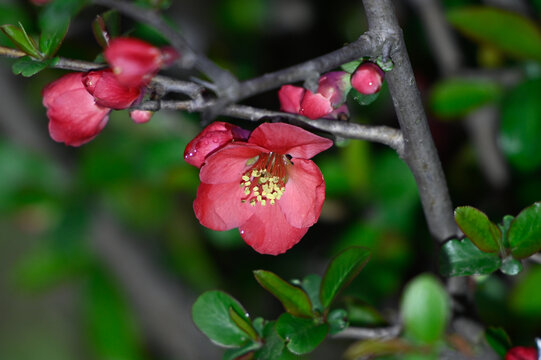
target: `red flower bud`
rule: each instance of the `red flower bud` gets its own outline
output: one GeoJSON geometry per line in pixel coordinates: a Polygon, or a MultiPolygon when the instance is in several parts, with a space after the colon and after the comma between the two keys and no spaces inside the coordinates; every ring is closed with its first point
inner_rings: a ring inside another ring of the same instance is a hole
{"type": "Polygon", "coordinates": [[[184,157],[185,161],[194,166],[200,168],[208,156],[225,145],[235,141],[246,141],[250,134],[250,132],[237,126],[223,122],[213,122],[208,126],[189,143],[185,148],[184,157]]]}
{"type": "Polygon", "coordinates": [[[291,85],[283,85],[278,92],[278,95],[281,106],[281,111],[298,114],[301,109],[301,102],[304,96],[306,90],[304,88],[291,85]]]}
{"type": "Polygon", "coordinates": [[[538,358],[537,349],[533,347],[514,347],[508,351],[505,357],[505,360],[537,360],[538,358]]]}
{"type": "Polygon", "coordinates": [[[162,52],[157,48],[148,43],[138,39],[121,37],[111,40],[104,54],[107,61],[121,84],[128,87],[139,87],[147,85],[163,64],[162,52]]]}
{"type": "Polygon", "coordinates": [[[322,94],[318,93],[315,94],[308,90],[307,90],[305,94],[301,103],[301,108],[299,113],[311,119],[316,119],[321,118],[331,113],[333,110],[331,103],[328,98],[324,97],[322,94]]]}
{"type": "Polygon", "coordinates": [[[131,88],[123,86],[109,68],[105,70],[95,71],[90,72],[83,77],[83,82],[87,90],[94,98],[97,104],[104,107],[108,107],[116,110],[129,108],[141,94],[140,88],[131,88]]]}
{"type": "Polygon", "coordinates": [[[107,123],[110,109],[102,107],[96,104],[93,97],[86,89],[83,83],[83,73],[70,73],[60,78],[47,86],[43,89],[43,104],[47,109],[47,115],[49,119],[49,132],[52,139],[58,142],[63,142],[67,145],[78,146],[90,141],[104,128],[107,123]]]}
{"type": "Polygon", "coordinates": [[[351,85],[358,91],[362,94],[366,95],[370,95],[376,93],[380,90],[383,81],[384,75],[383,71],[374,63],[367,62],[362,64],[356,69],[351,78],[351,85]]]}
{"type": "Polygon", "coordinates": [[[130,116],[133,121],[138,124],[140,124],[145,123],[149,121],[153,115],[153,111],[139,110],[134,110],[130,112],[130,116]]]}
{"type": "Polygon", "coordinates": [[[318,90],[316,91],[329,100],[333,108],[339,107],[346,101],[347,95],[351,87],[350,81],[351,75],[344,71],[336,71],[327,73],[320,77],[318,90]]]}

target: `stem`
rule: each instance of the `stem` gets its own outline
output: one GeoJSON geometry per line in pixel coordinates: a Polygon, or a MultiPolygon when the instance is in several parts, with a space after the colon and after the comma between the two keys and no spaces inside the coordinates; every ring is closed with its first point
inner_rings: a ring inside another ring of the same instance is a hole
{"type": "Polygon", "coordinates": [[[394,63],[394,69],[387,73],[386,77],[398,120],[404,139],[404,154],[403,158],[414,175],[418,187],[422,205],[431,235],[438,241],[442,242],[457,235],[458,230],[454,221],[451,201],[441,165],[427,122],[426,115],[424,111],[407,52],[401,29],[398,24],[391,0],[363,0],[370,31],[378,32],[385,36],[394,38],[396,41],[390,55],[394,63]]]}

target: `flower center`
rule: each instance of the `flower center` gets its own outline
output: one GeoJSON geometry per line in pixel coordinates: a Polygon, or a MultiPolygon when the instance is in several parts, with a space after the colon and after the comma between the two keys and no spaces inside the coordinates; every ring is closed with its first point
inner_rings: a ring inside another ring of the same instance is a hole
{"type": "Polygon", "coordinates": [[[265,207],[267,203],[273,205],[280,199],[284,192],[287,181],[287,166],[292,164],[285,155],[269,152],[271,153],[263,153],[247,161],[246,165],[251,167],[243,174],[240,186],[244,188],[245,197],[240,200],[244,203],[247,202],[253,207],[258,203],[265,207]]]}

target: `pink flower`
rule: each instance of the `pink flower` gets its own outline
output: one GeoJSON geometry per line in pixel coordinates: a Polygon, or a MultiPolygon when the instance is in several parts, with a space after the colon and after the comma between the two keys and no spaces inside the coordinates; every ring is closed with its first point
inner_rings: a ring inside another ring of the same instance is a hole
{"type": "Polygon", "coordinates": [[[122,37],[111,40],[104,54],[107,61],[110,65],[119,82],[126,87],[139,87],[147,85],[163,64],[162,52],[157,48],[150,44],[141,40],[133,38],[122,37]]]}
{"type": "Polygon", "coordinates": [[[384,76],[384,72],[375,64],[370,62],[365,62],[358,67],[353,74],[351,78],[351,83],[354,88],[362,94],[369,95],[377,93],[381,88],[383,81],[384,76]]]}
{"type": "Polygon", "coordinates": [[[47,109],[47,115],[49,119],[49,132],[52,139],[58,142],[63,142],[67,145],[75,146],[79,146],[91,140],[104,128],[107,123],[110,109],[100,106],[95,103],[94,98],[86,89],[83,83],[83,73],[70,73],[62,77],[45,87],[42,92],[43,98],[43,104],[47,109]]]}
{"type": "Polygon", "coordinates": [[[326,118],[336,118],[334,110],[341,107],[341,113],[347,113],[347,107],[343,108],[348,93],[351,87],[349,83],[350,78],[350,74],[341,71],[339,72],[332,72],[325,74],[320,78],[319,83],[318,91],[314,93],[303,88],[290,85],[286,85],[282,86],[278,93],[282,111],[303,115],[311,119],[326,118]]]}
{"type": "Polygon", "coordinates": [[[522,347],[518,346],[520,347],[515,347],[509,350],[505,356],[505,360],[537,360],[538,358],[537,349],[533,347],[522,347]]]}
{"type": "Polygon", "coordinates": [[[87,90],[94,98],[97,104],[104,107],[108,107],[116,110],[129,108],[141,94],[141,89],[136,87],[127,87],[122,85],[117,79],[110,69],[104,69],[106,70],[93,71],[86,74],[83,78],[83,82],[87,90]]]}
{"type": "Polygon", "coordinates": [[[200,184],[194,204],[195,215],[203,226],[219,231],[238,228],[244,241],[259,253],[277,255],[285,252],[298,242],[312,225],[318,220],[325,196],[325,183],[319,168],[309,159],[318,153],[332,146],[332,141],[315,135],[300,128],[288,124],[278,123],[264,123],[252,132],[247,142],[231,142],[219,148],[206,157],[200,171],[200,184]]]}
{"type": "Polygon", "coordinates": [[[134,110],[130,112],[130,116],[133,121],[137,124],[141,124],[150,121],[151,117],[153,116],[153,112],[152,111],[140,110],[134,110]]]}
{"type": "Polygon", "coordinates": [[[184,153],[184,158],[186,162],[198,168],[202,166],[206,158],[212,153],[225,145],[234,141],[247,141],[251,133],[249,131],[228,123],[222,122],[214,122],[209,125],[186,146],[184,153]]]}

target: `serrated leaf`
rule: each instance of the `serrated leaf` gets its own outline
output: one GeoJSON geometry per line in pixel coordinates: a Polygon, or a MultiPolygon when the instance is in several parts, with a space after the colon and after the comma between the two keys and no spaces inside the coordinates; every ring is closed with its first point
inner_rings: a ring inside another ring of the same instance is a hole
{"type": "Polygon", "coordinates": [[[369,260],[370,256],[370,252],[368,249],[361,247],[350,247],[341,252],[332,259],[327,269],[322,281],[320,297],[323,308],[328,308],[338,293],[354,279],[369,260]]]}
{"type": "Polygon", "coordinates": [[[511,223],[508,233],[508,239],[511,252],[515,258],[520,259],[528,257],[541,250],[541,202],[537,202],[532,205],[522,210],[511,223]]]}
{"type": "Polygon", "coordinates": [[[299,316],[312,317],[312,305],[305,291],[287,282],[272,272],[263,270],[255,270],[254,275],[259,284],[276,297],[282,304],[288,313],[299,316]]]}
{"type": "Polygon", "coordinates": [[[229,309],[229,314],[232,321],[251,338],[254,340],[258,340],[258,336],[256,331],[253,327],[249,320],[248,320],[243,316],[239,315],[231,306],[229,309]]]}
{"type": "Polygon", "coordinates": [[[348,319],[348,314],[346,310],[342,309],[334,309],[328,314],[327,318],[327,322],[329,325],[329,334],[332,335],[336,334],[343,330],[347,328],[349,324],[348,319]]]}
{"type": "Polygon", "coordinates": [[[455,276],[467,276],[474,275],[489,274],[497,270],[501,264],[501,260],[497,253],[484,253],[472,243],[469,239],[466,238],[460,241],[453,239],[444,244],[440,252],[440,273],[444,276],[450,277],[455,276]]]}
{"type": "Polygon", "coordinates": [[[537,169],[541,164],[541,142],[538,137],[541,132],[541,103],[538,96],[541,92],[541,79],[538,78],[525,81],[509,92],[507,96],[503,99],[500,130],[500,144],[504,153],[512,165],[523,171],[531,171],[537,169]]]}
{"type": "Polygon", "coordinates": [[[504,274],[512,276],[519,274],[522,270],[523,268],[521,262],[517,260],[510,256],[508,256],[502,260],[502,265],[501,263],[500,269],[504,274]]]}
{"type": "Polygon", "coordinates": [[[498,252],[501,247],[501,233],[499,228],[493,223],[489,219],[483,212],[475,208],[468,206],[456,207],[454,214],[456,223],[464,233],[478,248],[484,252],[498,252]]]}
{"type": "Polygon", "coordinates": [[[494,349],[497,354],[504,358],[507,352],[512,346],[511,340],[503,328],[499,327],[490,327],[485,330],[485,338],[490,346],[494,349]]]}
{"type": "Polygon", "coordinates": [[[450,304],[448,296],[445,290],[438,280],[431,275],[424,274],[417,277],[406,286],[401,303],[401,316],[403,320],[405,332],[410,336],[423,343],[434,343],[442,338],[450,312],[450,304]]]}
{"type": "Polygon", "coordinates": [[[534,22],[518,14],[490,7],[472,6],[453,9],[447,13],[447,17],[451,24],[467,36],[471,37],[473,40],[490,45],[503,52],[515,57],[526,59],[541,60],[541,32],[534,22]]]}
{"type": "Polygon", "coordinates": [[[312,351],[324,340],[327,335],[330,327],[325,323],[319,324],[312,319],[297,317],[287,313],[283,313],[278,319],[275,327],[276,331],[281,337],[287,341],[286,347],[295,354],[299,355],[308,353],[312,351]]]}
{"type": "Polygon", "coordinates": [[[26,56],[17,60],[12,66],[12,70],[15,75],[21,75],[26,77],[30,77],[36,74],[46,68],[50,63],[46,61],[41,62],[33,60],[30,57],[26,56]]]}
{"type": "Polygon", "coordinates": [[[249,339],[246,333],[240,328],[236,324],[231,318],[228,310],[232,307],[237,314],[246,314],[246,312],[237,300],[225,293],[220,291],[208,291],[199,296],[192,308],[192,317],[196,326],[217,345],[228,347],[237,347],[244,346],[249,339]]]}
{"type": "Polygon", "coordinates": [[[17,26],[9,24],[0,26],[0,28],[4,33],[13,43],[16,47],[28,55],[41,60],[42,57],[33,39],[29,37],[22,26],[23,25],[17,26]]]}
{"type": "Polygon", "coordinates": [[[496,83],[484,80],[469,80],[456,78],[454,79],[449,79],[438,82],[432,89],[430,96],[430,107],[435,114],[443,118],[460,117],[481,106],[499,99],[503,91],[501,86],[496,83]]]}
{"type": "Polygon", "coordinates": [[[312,304],[313,311],[323,312],[323,307],[320,300],[320,291],[322,279],[320,275],[314,274],[310,274],[305,277],[302,281],[301,286],[307,294],[312,304]]]}

